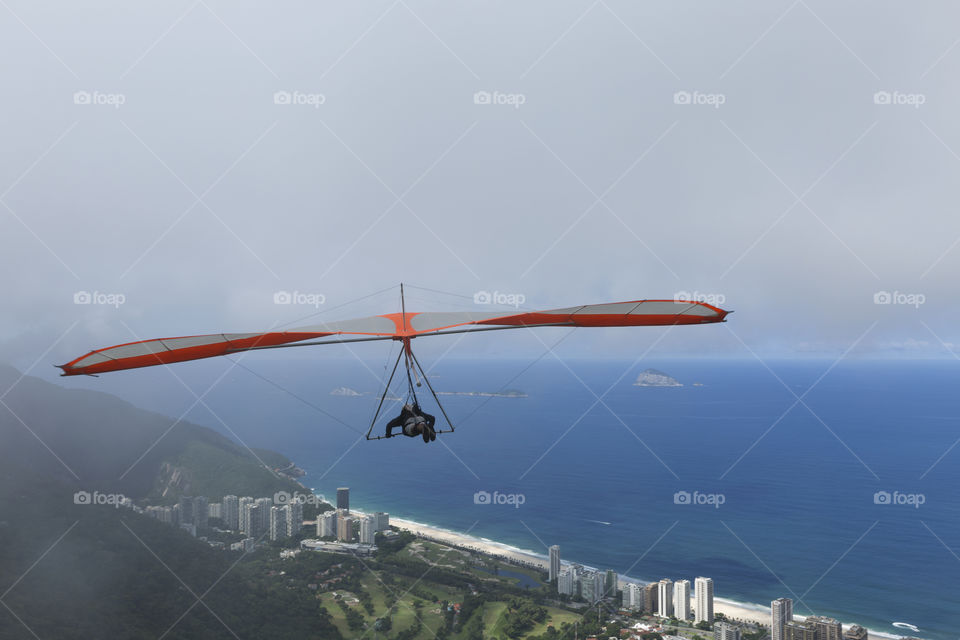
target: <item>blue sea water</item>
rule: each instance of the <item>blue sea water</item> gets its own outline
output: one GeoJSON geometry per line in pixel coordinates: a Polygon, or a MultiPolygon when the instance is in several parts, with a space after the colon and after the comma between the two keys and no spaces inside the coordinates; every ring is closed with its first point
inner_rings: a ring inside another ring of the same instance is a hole
{"type": "MultiPolygon", "coordinates": [[[[338,486],[350,486],[352,504],[544,553],[547,545],[559,544],[563,558],[647,580],[713,577],[717,596],[749,603],[767,603],[777,597],[793,597],[796,612],[826,615],[901,636],[893,621],[917,624],[923,638],[954,639],[960,624],[960,496],[960,446],[951,448],[960,437],[960,367],[956,362],[842,361],[832,370],[830,361],[773,361],[682,360],[631,362],[544,359],[508,384],[529,394],[526,398],[441,397],[459,429],[428,445],[406,438],[372,442],[238,367],[206,397],[234,438],[283,452],[308,472],[303,482],[330,497],[338,486]],[[683,388],[640,388],[631,383],[644,367],[656,367],[686,383],[683,388]],[[474,503],[478,491],[523,495],[520,506],[474,503]],[[877,492],[894,500],[919,494],[924,504],[876,504],[877,492]],[[683,503],[686,496],[722,496],[722,505],[683,503]]],[[[340,360],[320,368],[311,360],[249,361],[245,364],[363,432],[375,407],[376,397],[331,397],[334,386],[376,392],[379,368],[368,371],[356,361],[340,360]]],[[[446,361],[439,363],[431,378],[439,391],[496,391],[531,363],[517,360],[446,361]]],[[[188,418],[224,430],[209,414],[197,408],[188,418]]]]}

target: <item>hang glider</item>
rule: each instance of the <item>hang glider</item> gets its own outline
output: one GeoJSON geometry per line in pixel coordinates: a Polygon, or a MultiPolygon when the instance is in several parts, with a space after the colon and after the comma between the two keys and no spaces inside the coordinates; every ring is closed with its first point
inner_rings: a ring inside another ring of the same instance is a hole
{"type": "Polygon", "coordinates": [[[402,312],[327,323],[287,330],[258,333],[223,333],[154,339],[117,345],[92,351],[59,367],[63,376],[91,375],[227,355],[245,351],[379,340],[402,341],[403,348],[394,367],[395,373],[401,357],[405,357],[410,394],[414,393],[410,374],[426,376],[413,355],[410,344],[413,339],[428,336],[510,329],[545,327],[618,327],[692,325],[722,322],[729,312],[703,302],[667,300],[637,300],[624,302],[584,305],[550,310],[505,314],[501,311],[435,312],[406,312],[401,284],[402,312]]]}

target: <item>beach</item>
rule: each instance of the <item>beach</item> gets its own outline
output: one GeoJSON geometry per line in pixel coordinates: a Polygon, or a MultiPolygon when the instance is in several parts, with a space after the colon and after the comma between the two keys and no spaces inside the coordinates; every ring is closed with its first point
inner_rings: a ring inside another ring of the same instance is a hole
{"type": "MultiPolygon", "coordinates": [[[[406,519],[391,517],[390,524],[419,536],[456,547],[474,551],[520,565],[544,570],[548,570],[549,564],[547,556],[483,538],[476,537],[406,519]]],[[[756,623],[767,626],[771,623],[769,605],[743,603],[723,598],[714,597],[714,613],[720,613],[732,620],[756,623]]],[[[876,632],[868,629],[869,640],[889,640],[901,637],[896,635],[876,632]]],[[[633,579],[625,580],[621,575],[621,582],[641,582],[633,579]]],[[[794,615],[795,620],[802,621],[806,616],[794,615]]],[[[843,622],[844,629],[854,623],[843,622]]],[[[570,565],[569,561],[564,561],[563,565],[570,565]]]]}

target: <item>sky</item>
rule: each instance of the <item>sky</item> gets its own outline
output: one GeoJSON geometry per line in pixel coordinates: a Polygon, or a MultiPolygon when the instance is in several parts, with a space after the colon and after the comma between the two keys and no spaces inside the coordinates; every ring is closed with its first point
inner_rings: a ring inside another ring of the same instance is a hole
{"type": "MultiPolygon", "coordinates": [[[[41,375],[91,349],[146,338],[293,327],[304,318],[337,319],[397,311],[400,281],[414,310],[472,309],[480,291],[498,292],[527,310],[588,303],[687,296],[737,311],[724,326],[582,330],[562,344],[569,357],[657,356],[763,358],[960,357],[955,283],[960,261],[958,88],[960,11],[954,3],[832,2],[429,2],[406,0],[353,3],[190,0],[148,4],[4,0],[0,5],[0,133],[0,296],[0,358],[41,375]]],[[[537,355],[561,334],[547,329],[444,342],[459,356],[537,355]]]]}

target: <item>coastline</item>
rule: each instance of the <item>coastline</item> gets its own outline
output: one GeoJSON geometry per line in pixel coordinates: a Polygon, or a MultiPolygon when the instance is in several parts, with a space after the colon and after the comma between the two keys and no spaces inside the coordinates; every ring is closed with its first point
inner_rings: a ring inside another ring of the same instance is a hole
{"type": "MultiPolygon", "coordinates": [[[[475,551],[524,566],[547,570],[549,565],[547,555],[487,539],[391,515],[390,524],[409,531],[414,534],[443,543],[475,551]]],[[[714,612],[723,614],[730,619],[757,623],[768,626],[770,622],[769,606],[760,604],[740,602],[726,598],[714,597],[714,612]]],[[[867,628],[869,640],[898,640],[902,635],[880,632],[867,628]]],[[[620,575],[621,582],[641,583],[645,581],[620,575]]],[[[795,620],[802,621],[806,616],[794,615],[795,620]]],[[[855,623],[841,622],[846,628],[855,623]]],[[[563,561],[564,566],[572,564],[568,561],[563,561]]],[[[591,569],[597,568],[582,565],[591,569]]]]}

